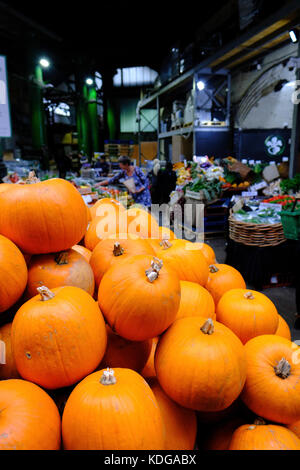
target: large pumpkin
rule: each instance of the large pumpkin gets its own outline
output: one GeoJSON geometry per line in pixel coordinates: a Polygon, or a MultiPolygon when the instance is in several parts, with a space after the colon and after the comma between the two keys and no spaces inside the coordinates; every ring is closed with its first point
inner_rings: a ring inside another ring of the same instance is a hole
{"type": "Polygon", "coordinates": [[[70,386],[95,370],[102,358],[106,349],[107,337],[104,319],[97,304],[89,294],[80,288],[67,286],[53,289],[52,291],[44,287],[38,288],[39,294],[23,304],[14,317],[12,327],[12,346],[18,371],[23,378],[36,383],[47,389],[52,389],[70,386]]]}
{"type": "Polygon", "coordinates": [[[1,183],[0,186],[0,193],[4,192],[5,191],[13,188],[15,186],[11,183],[1,183]]]}
{"type": "Polygon", "coordinates": [[[229,328],[239,337],[243,344],[247,343],[251,339],[260,335],[275,334],[278,326],[279,320],[277,309],[271,300],[263,294],[252,290],[242,289],[232,289],[224,294],[218,303],[216,311],[217,321],[224,324],[229,328]]]}
{"type": "Polygon", "coordinates": [[[216,319],[215,310],[215,306],[214,301],[210,293],[203,287],[199,284],[187,281],[180,281],[181,289],[181,297],[179,309],[177,315],[176,319],[191,316],[200,316],[206,318],[211,318],[214,320],[216,319]]]}
{"type": "Polygon", "coordinates": [[[194,243],[195,247],[198,247],[202,252],[209,266],[215,264],[216,264],[216,256],[214,251],[212,247],[206,243],[201,243],[198,242],[194,243]]]}
{"type": "Polygon", "coordinates": [[[281,450],[300,450],[300,440],[293,432],[286,428],[287,427],[271,424],[266,424],[265,422],[258,420],[252,425],[247,424],[239,427],[233,434],[228,450],[246,450],[255,451],[274,450],[272,451],[281,450]]]}
{"type": "Polygon", "coordinates": [[[11,189],[0,194],[0,233],[14,242],[23,252],[31,254],[53,253],[69,249],[83,238],[87,227],[87,213],[86,206],[79,192],[70,182],[57,178],[32,184],[16,185],[11,189]]]}
{"type": "Polygon", "coordinates": [[[104,274],[110,267],[116,263],[122,262],[131,256],[138,255],[154,255],[154,252],[147,240],[143,239],[138,239],[134,240],[130,238],[121,238],[117,237],[113,239],[107,238],[98,243],[92,253],[90,264],[95,277],[96,286],[99,286],[104,274]]]}
{"type": "Polygon", "coordinates": [[[63,286],[70,286],[79,287],[93,296],[95,284],[93,271],[89,263],[76,251],[72,249],[67,251],[54,254],[36,255],[31,258],[28,269],[28,281],[25,294],[27,299],[37,295],[37,288],[45,285],[50,289],[63,286]]]}
{"type": "Polygon", "coordinates": [[[108,367],[113,368],[128,368],[140,372],[146,364],[151,352],[152,344],[152,339],[141,341],[130,341],[125,339],[114,333],[108,325],[106,325],[107,335],[107,347],[99,368],[103,369],[108,367]]]}
{"type": "Polygon", "coordinates": [[[194,450],[197,431],[197,420],[195,411],[186,409],[177,404],[166,395],[159,384],[156,378],[148,379],[148,382],[153,392],[158,404],[166,430],[165,437],[166,435],[164,447],[165,450],[194,450]]]}
{"type": "Polygon", "coordinates": [[[285,319],[280,315],[278,315],[279,323],[278,322],[278,327],[275,333],[277,335],[285,338],[291,341],[291,331],[289,326],[285,319]]]}
{"type": "Polygon", "coordinates": [[[180,239],[169,241],[164,241],[164,245],[155,253],[157,257],[163,260],[163,262],[175,271],[178,275],[180,280],[194,282],[198,283],[203,286],[207,283],[209,272],[208,265],[202,251],[199,249],[191,242],[180,239]]]}
{"type": "Polygon", "coordinates": [[[201,411],[220,411],[226,409],[235,401],[242,391],[246,378],[246,364],[244,348],[239,338],[225,326],[217,322],[200,317],[189,317],[176,320],[160,339],[155,354],[155,367],[157,379],[165,392],[169,397],[182,406],[191,409],[201,411]]]}
{"type": "Polygon", "coordinates": [[[62,419],[62,432],[64,449],[69,450],[160,450],[164,449],[164,426],[158,405],[150,387],[138,373],[129,369],[117,368],[95,372],[84,379],[74,388],[65,406],[62,419]]]}
{"type": "Polygon", "coordinates": [[[216,264],[209,267],[209,276],[205,287],[211,294],[214,299],[216,306],[223,295],[228,291],[234,289],[246,289],[246,284],[241,274],[234,268],[228,265],[224,264],[216,264]]]}
{"type": "Polygon", "coordinates": [[[13,379],[17,378],[21,378],[16,367],[14,356],[12,352],[11,343],[11,331],[12,323],[10,322],[0,327],[0,341],[3,341],[5,345],[5,364],[0,364],[0,380],[13,379]]]}
{"type": "Polygon", "coordinates": [[[247,379],[241,397],[248,408],[258,415],[270,421],[283,424],[291,424],[300,419],[300,347],[286,339],[276,335],[263,335],[252,339],[244,346],[247,360],[247,379]]]}
{"type": "Polygon", "coordinates": [[[27,266],[24,257],[19,249],[12,241],[1,235],[0,236],[0,312],[6,311],[16,303],[22,295],[26,287],[28,275],[27,266]]]}
{"type": "Polygon", "coordinates": [[[153,216],[147,211],[143,209],[137,208],[130,208],[125,211],[126,220],[127,226],[127,232],[132,233],[142,238],[159,238],[160,235],[159,230],[159,226],[154,216],[153,216]]]}
{"type": "Polygon", "coordinates": [[[61,441],[61,421],[58,409],[50,396],[41,388],[35,384],[24,380],[17,379],[1,380],[0,383],[1,410],[0,429],[0,450],[59,450],[61,441]]]}
{"type": "Polygon", "coordinates": [[[89,264],[92,253],[92,252],[85,247],[81,245],[74,245],[72,248],[72,250],[74,250],[81,254],[86,260],[89,264]]]}
{"type": "Polygon", "coordinates": [[[171,240],[177,239],[177,238],[174,232],[170,229],[168,227],[160,226],[159,229],[159,236],[154,238],[148,238],[148,241],[151,245],[155,253],[162,248],[164,244],[163,241],[166,240],[170,241],[171,240]]]}
{"type": "Polygon", "coordinates": [[[118,211],[123,212],[126,210],[124,206],[118,201],[112,198],[101,198],[103,199],[99,199],[92,207],[90,207],[91,220],[95,218],[97,216],[102,216],[102,207],[100,206],[106,205],[110,205],[113,207],[118,211]]]}
{"type": "Polygon", "coordinates": [[[180,284],[177,274],[166,266],[162,265],[161,261],[149,255],[138,255],[129,257],[121,263],[112,265],[103,277],[98,290],[98,299],[101,311],[114,332],[127,339],[134,341],[142,341],[159,335],[169,327],[176,317],[180,302],[180,284]]]}

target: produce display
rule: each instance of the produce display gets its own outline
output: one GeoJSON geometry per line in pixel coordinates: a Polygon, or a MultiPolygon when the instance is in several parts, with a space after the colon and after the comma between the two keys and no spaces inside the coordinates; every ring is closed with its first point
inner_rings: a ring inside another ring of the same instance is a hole
{"type": "MultiPolygon", "coordinates": [[[[268,297],[248,288],[241,273],[229,265],[218,263],[213,249],[206,243],[195,243],[177,238],[169,227],[160,227],[153,215],[142,208],[128,208],[113,198],[95,202],[88,212],[82,192],[69,181],[53,178],[40,181],[33,177],[25,184],[9,184],[0,190],[0,414],[0,450],[123,450],[174,451],[300,449],[300,347],[292,341],[289,326],[268,297]]],[[[221,177],[213,164],[201,169],[212,182],[221,177]]]]}

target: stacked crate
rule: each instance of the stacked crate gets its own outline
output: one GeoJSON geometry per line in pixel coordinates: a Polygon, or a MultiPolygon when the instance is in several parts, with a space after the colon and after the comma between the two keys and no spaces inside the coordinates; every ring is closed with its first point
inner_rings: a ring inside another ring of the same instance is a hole
{"type": "Polygon", "coordinates": [[[117,158],[121,156],[125,156],[132,157],[134,145],[130,142],[124,141],[105,141],[104,148],[105,154],[110,158],[117,158]]]}

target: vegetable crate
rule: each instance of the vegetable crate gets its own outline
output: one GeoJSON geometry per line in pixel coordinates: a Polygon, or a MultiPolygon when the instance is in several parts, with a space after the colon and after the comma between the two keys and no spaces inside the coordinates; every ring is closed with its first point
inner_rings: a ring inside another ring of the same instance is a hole
{"type": "Polygon", "coordinates": [[[298,240],[299,240],[300,230],[300,210],[293,211],[285,211],[287,210],[280,212],[284,234],[287,239],[298,240]]]}

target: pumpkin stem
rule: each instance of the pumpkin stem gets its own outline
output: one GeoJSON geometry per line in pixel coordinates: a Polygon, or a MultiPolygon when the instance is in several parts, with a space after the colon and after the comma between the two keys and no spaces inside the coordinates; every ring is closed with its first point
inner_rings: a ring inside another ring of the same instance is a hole
{"type": "Polygon", "coordinates": [[[28,175],[28,178],[26,180],[26,184],[34,184],[40,182],[40,181],[36,176],[35,172],[34,171],[30,171],[28,175]]]}
{"type": "Polygon", "coordinates": [[[290,374],[291,370],[291,366],[288,361],[284,358],[282,358],[277,364],[274,368],[275,372],[276,375],[281,378],[284,379],[288,378],[290,374]]]}
{"type": "Polygon", "coordinates": [[[218,266],[212,265],[209,266],[210,273],[217,273],[219,270],[220,269],[216,267],[218,266]]]}
{"type": "Polygon", "coordinates": [[[116,383],[116,378],[114,375],[114,371],[113,369],[109,369],[109,367],[107,367],[107,369],[103,371],[103,374],[100,380],[100,383],[104,385],[112,385],[116,383]]]}
{"type": "Polygon", "coordinates": [[[154,257],[152,262],[151,263],[151,268],[147,269],[145,272],[148,279],[151,283],[155,281],[158,277],[160,271],[163,265],[163,261],[158,259],[159,258],[154,257]]]}
{"type": "Polygon", "coordinates": [[[213,321],[212,319],[208,319],[203,325],[201,328],[201,331],[205,334],[212,335],[214,332],[214,326],[213,321]]]}
{"type": "Polygon", "coordinates": [[[253,425],[249,426],[248,430],[253,430],[258,426],[266,425],[266,423],[264,419],[260,417],[257,417],[255,420],[253,425]]]}
{"type": "Polygon", "coordinates": [[[161,239],[160,245],[164,250],[168,249],[172,247],[172,245],[169,240],[170,239],[166,238],[163,237],[162,241],[161,239]]]}
{"type": "Polygon", "coordinates": [[[119,242],[115,242],[113,251],[113,255],[117,257],[118,256],[123,255],[124,251],[124,249],[120,244],[119,242]]]}
{"type": "Polygon", "coordinates": [[[59,253],[55,256],[55,262],[59,265],[64,265],[68,264],[68,251],[63,251],[59,253]]]}
{"type": "Polygon", "coordinates": [[[252,292],[248,292],[244,294],[244,296],[246,299],[253,300],[255,298],[252,292]]]}
{"type": "Polygon", "coordinates": [[[41,301],[46,301],[51,299],[55,297],[55,294],[46,287],[44,286],[40,287],[38,287],[37,290],[41,296],[41,301]]]}
{"type": "Polygon", "coordinates": [[[5,363],[6,365],[6,345],[4,341],[0,340],[0,364],[4,365],[5,363]]]}

